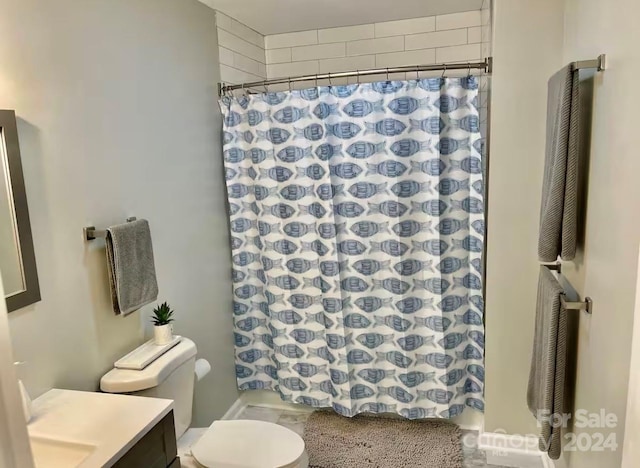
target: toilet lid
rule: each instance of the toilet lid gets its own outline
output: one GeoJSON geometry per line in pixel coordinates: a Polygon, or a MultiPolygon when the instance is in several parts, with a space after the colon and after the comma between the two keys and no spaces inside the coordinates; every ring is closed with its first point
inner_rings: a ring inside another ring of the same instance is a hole
{"type": "Polygon", "coordinates": [[[231,420],[229,421],[215,421],[198,441],[191,448],[192,454],[198,463],[209,468],[287,468],[296,464],[304,453],[304,441],[300,436],[291,430],[273,423],[250,420],[231,420]]]}

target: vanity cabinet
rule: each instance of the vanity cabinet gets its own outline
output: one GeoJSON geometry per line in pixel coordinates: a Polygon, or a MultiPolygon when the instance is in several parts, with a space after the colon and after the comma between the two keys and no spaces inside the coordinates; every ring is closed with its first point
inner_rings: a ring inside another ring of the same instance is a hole
{"type": "Polygon", "coordinates": [[[177,453],[177,446],[173,411],[171,411],[150,430],[127,452],[114,464],[114,468],[178,468],[181,466],[177,453]]]}

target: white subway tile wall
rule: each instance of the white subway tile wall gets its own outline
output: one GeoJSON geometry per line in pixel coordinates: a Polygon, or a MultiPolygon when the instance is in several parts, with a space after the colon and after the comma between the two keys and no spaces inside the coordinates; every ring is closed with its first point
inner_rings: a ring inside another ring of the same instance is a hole
{"type": "MultiPolygon", "coordinates": [[[[345,27],[305,31],[266,36],[264,40],[266,52],[265,56],[267,77],[273,78],[309,74],[339,72],[378,67],[382,68],[446,62],[463,62],[480,60],[489,49],[485,44],[490,42],[489,15],[481,10],[460,13],[345,27]]],[[[415,73],[408,73],[409,78],[415,78],[415,73]]]]}
{"type": "Polygon", "coordinates": [[[381,54],[376,54],[376,67],[385,68],[414,65],[423,64],[433,64],[436,60],[436,49],[424,49],[420,50],[416,50],[400,52],[381,54]]]}
{"type": "Polygon", "coordinates": [[[476,26],[481,26],[481,9],[476,11],[473,11],[443,15],[436,16],[436,30],[445,30],[476,26]]]}
{"type": "Polygon", "coordinates": [[[402,35],[434,31],[435,27],[436,17],[422,17],[424,18],[419,18],[378,23],[375,24],[375,37],[381,37],[402,35]]]}
{"type": "Polygon", "coordinates": [[[301,61],[317,59],[322,59],[344,57],[346,53],[346,45],[343,41],[342,42],[334,43],[296,47],[292,47],[292,61],[301,61]]]}
{"type": "MultiPolygon", "coordinates": [[[[218,36],[221,80],[226,83],[235,84],[266,79],[267,75],[267,62],[265,52],[265,38],[257,32],[234,19],[218,11],[216,17],[218,36]]],[[[290,56],[286,60],[291,62],[290,56]]]]}
{"type": "Polygon", "coordinates": [[[346,43],[347,51],[347,56],[366,55],[380,53],[400,52],[405,50],[405,36],[393,36],[391,37],[351,41],[346,43]]]}
{"type": "Polygon", "coordinates": [[[478,43],[482,42],[482,27],[478,26],[480,27],[476,27],[468,28],[468,43],[478,43]]]}
{"type": "Polygon", "coordinates": [[[297,32],[266,36],[265,39],[265,43],[266,49],[274,49],[286,47],[318,44],[318,30],[305,31],[297,32]]]}
{"type": "MultiPolygon", "coordinates": [[[[492,53],[492,25],[491,4],[491,0],[483,0],[481,11],[480,41],[481,45],[481,57],[490,57],[492,53]]],[[[491,79],[487,76],[481,76],[479,82],[479,102],[480,124],[480,131],[483,136],[487,137],[488,133],[488,103],[491,90],[491,79]]],[[[469,28],[469,36],[477,40],[477,33],[474,28],[469,28]]],[[[487,151],[486,145],[484,150],[487,151]]]]}
{"type": "Polygon", "coordinates": [[[375,67],[375,57],[371,55],[364,56],[360,56],[344,58],[338,58],[322,60],[320,62],[320,73],[327,73],[349,71],[361,69],[370,69],[375,67]]]}
{"type": "Polygon", "coordinates": [[[481,43],[471,44],[436,48],[436,62],[439,63],[458,62],[473,61],[477,61],[481,59],[481,43]]]}
{"type": "Polygon", "coordinates": [[[406,50],[425,49],[425,44],[429,44],[429,46],[433,48],[459,45],[468,43],[468,28],[459,28],[461,29],[456,29],[418,34],[405,36],[405,46],[406,50]]]}
{"type": "Polygon", "coordinates": [[[272,64],[288,62],[292,62],[292,53],[291,48],[283,48],[279,49],[266,49],[266,60],[268,64],[272,64]]]}
{"type": "Polygon", "coordinates": [[[322,43],[343,42],[374,38],[374,24],[368,24],[364,25],[346,27],[342,27],[318,30],[318,42],[322,43]]]}
{"type": "Polygon", "coordinates": [[[319,61],[315,60],[311,61],[304,61],[275,64],[267,64],[267,77],[287,77],[300,75],[315,74],[319,73],[319,61]]]}

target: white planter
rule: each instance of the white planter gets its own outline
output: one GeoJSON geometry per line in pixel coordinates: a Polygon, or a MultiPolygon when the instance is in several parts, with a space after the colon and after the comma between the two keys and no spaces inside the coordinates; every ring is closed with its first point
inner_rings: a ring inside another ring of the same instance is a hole
{"type": "Polygon", "coordinates": [[[171,342],[173,338],[172,331],[172,326],[169,324],[165,325],[159,326],[154,326],[154,343],[157,345],[165,345],[171,342]]]}

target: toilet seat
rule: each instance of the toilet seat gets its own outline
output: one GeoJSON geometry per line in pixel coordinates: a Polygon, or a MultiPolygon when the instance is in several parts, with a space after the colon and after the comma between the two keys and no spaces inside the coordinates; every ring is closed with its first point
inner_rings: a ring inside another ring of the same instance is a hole
{"type": "Polygon", "coordinates": [[[192,455],[198,463],[208,468],[293,468],[297,467],[305,448],[303,439],[297,434],[291,430],[273,423],[251,420],[231,420],[229,421],[215,421],[198,441],[191,448],[192,455]]]}

